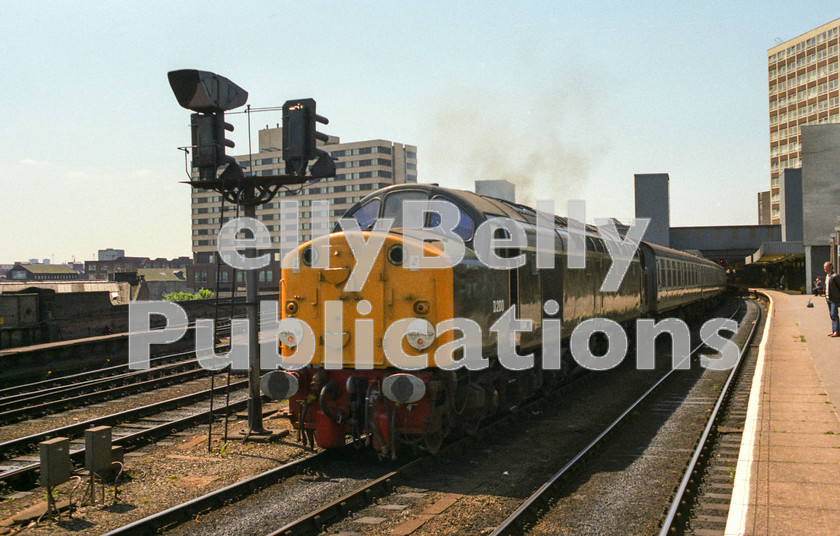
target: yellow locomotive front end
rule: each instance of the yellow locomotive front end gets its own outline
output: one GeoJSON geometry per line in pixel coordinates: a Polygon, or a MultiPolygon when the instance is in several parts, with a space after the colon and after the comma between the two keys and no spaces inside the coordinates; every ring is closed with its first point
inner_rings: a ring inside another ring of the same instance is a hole
{"type": "Polygon", "coordinates": [[[440,321],[453,318],[453,269],[413,269],[408,266],[420,251],[425,258],[438,257],[442,251],[433,245],[394,233],[360,231],[353,233],[335,233],[304,244],[285,259],[280,284],[280,319],[294,319],[310,329],[280,331],[281,353],[289,363],[301,365],[299,369],[273,373],[292,376],[284,379],[290,406],[290,417],[304,441],[315,439],[319,446],[329,448],[343,445],[348,435],[360,444],[366,438],[379,450],[394,455],[398,441],[415,443],[428,436],[429,449],[436,448],[439,424],[435,417],[436,407],[445,404],[439,377],[434,368],[434,354],[437,348],[452,340],[452,331],[437,336],[435,328],[440,321]],[[305,346],[302,337],[312,338],[305,346]]]}

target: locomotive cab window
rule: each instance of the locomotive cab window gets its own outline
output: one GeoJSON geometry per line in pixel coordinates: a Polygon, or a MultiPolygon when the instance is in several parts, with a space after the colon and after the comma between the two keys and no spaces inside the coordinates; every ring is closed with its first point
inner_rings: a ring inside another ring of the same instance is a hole
{"type": "MultiPolygon", "coordinates": [[[[450,200],[440,196],[436,196],[432,200],[441,200],[451,203],[457,207],[459,212],[459,222],[452,231],[462,239],[465,243],[471,240],[473,236],[475,225],[474,220],[466,213],[462,207],[450,200]]],[[[440,216],[435,212],[431,212],[429,215],[427,226],[432,227],[437,227],[440,223],[440,216]]]]}
{"type": "Polygon", "coordinates": [[[372,229],[377,219],[381,202],[377,197],[363,205],[350,216],[359,223],[360,230],[364,231],[372,229]]]}
{"type": "Polygon", "coordinates": [[[390,194],[386,196],[382,213],[382,218],[394,218],[392,228],[401,228],[403,225],[403,202],[411,200],[425,200],[429,198],[426,193],[421,191],[398,191],[390,194]]]}

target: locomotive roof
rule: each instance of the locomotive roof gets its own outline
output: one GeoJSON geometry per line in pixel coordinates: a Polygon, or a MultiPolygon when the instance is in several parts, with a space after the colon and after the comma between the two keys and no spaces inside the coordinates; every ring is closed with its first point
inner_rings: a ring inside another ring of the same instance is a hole
{"type": "MultiPolygon", "coordinates": [[[[456,201],[469,211],[473,217],[477,215],[481,216],[480,220],[501,216],[530,223],[536,225],[536,210],[526,205],[488,196],[481,195],[471,191],[441,187],[435,184],[415,184],[411,183],[388,186],[376,191],[363,198],[348,210],[346,214],[350,214],[373,198],[379,197],[395,191],[404,191],[408,190],[421,191],[427,191],[430,198],[436,195],[442,195],[456,201]]],[[[568,228],[568,218],[554,215],[555,227],[568,228]]],[[[586,230],[591,233],[598,233],[597,227],[586,224],[586,230]]]]}
{"type": "MultiPolygon", "coordinates": [[[[471,191],[441,187],[436,184],[411,184],[392,185],[373,192],[363,198],[346,211],[345,216],[351,215],[371,200],[377,198],[383,199],[392,192],[407,191],[423,191],[427,192],[429,199],[439,195],[452,201],[459,205],[478,223],[493,217],[506,217],[536,225],[536,211],[531,207],[521,204],[478,194],[471,191]]],[[[642,241],[640,247],[650,248],[657,258],[665,258],[696,262],[720,268],[717,264],[709,260],[689,253],[642,241]]],[[[553,216],[556,228],[568,229],[568,217],[553,216]]],[[[598,227],[585,224],[586,233],[596,238],[601,238],[598,227]]]]}

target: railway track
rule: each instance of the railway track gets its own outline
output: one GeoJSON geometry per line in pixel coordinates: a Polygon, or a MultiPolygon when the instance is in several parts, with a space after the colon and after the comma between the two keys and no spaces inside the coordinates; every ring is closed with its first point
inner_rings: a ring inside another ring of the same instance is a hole
{"type": "MultiPolygon", "coordinates": [[[[633,420],[635,409],[643,405],[664,386],[676,369],[672,369],[647,391],[625,411],[551,477],[498,526],[492,532],[492,536],[519,534],[526,534],[550,512],[553,503],[562,492],[569,478],[583,467],[616,430],[626,422],[633,420]]],[[[729,388],[733,379],[743,367],[744,357],[751,348],[750,344],[759,324],[761,310],[754,304],[755,313],[752,328],[740,350],[738,363],[730,372],[729,379],[721,390],[707,425],[697,441],[697,446],[688,463],[688,468],[664,523],[661,534],[671,534],[671,526],[681,505],[686,501],[685,491],[702,452],[707,448],[707,441],[716,424],[720,409],[732,392],[729,388]]]]}
{"type": "MultiPolygon", "coordinates": [[[[382,462],[374,464],[367,478],[360,478],[361,483],[348,492],[340,493],[301,515],[294,515],[288,523],[268,533],[274,536],[317,534],[377,501],[391,494],[406,481],[434,471],[445,460],[460,453],[473,452],[497,438],[517,429],[546,403],[541,399],[531,402],[483,426],[476,437],[463,437],[448,444],[436,455],[417,457],[398,467],[383,469],[382,462]]],[[[283,487],[283,481],[298,472],[292,472],[284,466],[248,480],[211,493],[113,531],[111,535],[145,534],[166,529],[176,533],[187,533],[198,528],[189,522],[197,518],[202,518],[201,530],[206,531],[212,522],[204,517],[223,505],[246,497],[262,505],[271,501],[270,497],[262,500],[254,496],[254,489],[277,485],[282,487],[272,490],[264,489],[258,495],[278,497],[292,496],[293,492],[283,487]]],[[[548,398],[561,400],[566,394],[587,384],[593,375],[586,375],[562,387],[548,398]]],[[[248,510],[248,505],[229,505],[224,514],[215,511],[209,516],[221,518],[220,522],[237,518],[239,510],[248,510]]],[[[344,467],[354,467],[360,463],[359,454],[344,448],[339,455],[348,457],[344,467]]],[[[312,466],[307,470],[319,474],[342,474],[344,469],[323,472],[312,466]]],[[[214,526],[212,530],[231,531],[229,526],[214,526]]],[[[289,513],[284,511],[273,517],[281,519],[289,513]]],[[[241,526],[231,532],[252,530],[241,526]]]]}
{"type": "MultiPolygon", "coordinates": [[[[737,461],[743,434],[751,388],[756,366],[756,360],[754,355],[730,374],[694,452],[662,525],[660,536],[689,533],[698,536],[724,536],[734,481],[732,475],[737,461]]],[[[757,351],[757,344],[750,344],[745,350],[757,351]]],[[[762,315],[762,329],[767,315],[762,315]]]]}
{"type": "MultiPolygon", "coordinates": [[[[48,378],[26,383],[7,385],[0,388],[0,404],[31,396],[37,393],[58,392],[63,388],[80,387],[87,384],[92,384],[110,377],[115,379],[138,372],[129,369],[126,354],[116,358],[105,357],[101,360],[102,366],[91,369],[89,365],[79,372],[71,372],[63,374],[51,374],[48,378]]],[[[187,360],[194,356],[194,352],[186,351],[170,354],[155,356],[150,359],[151,365],[154,368],[164,364],[187,360]]],[[[230,318],[219,319],[216,329],[216,337],[228,337],[230,332],[230,318]]]]}
{"type": "MultiPolygon", "coordinates": [[[[130,449],[149,442],[157,438],[206,422],[210,415],[206,405],[211,395],[209,389],[156,403],[93,419],[0,443],[0,482],[4,482],[17,489],[27,489],[35,484],[39,470],[38,443],[56,437],[67,437],[71,439],[70,452],[71,461],[78,462],[84,459],[84,430],[96,426],[112,426],[113,444],[130,449]]],[[[247,407],[247,379],[230,383],[231,403],[226,411],[238,411],[247,407]]],[[[226,409],[222,401],[214,398],[224,396],[226,387],[221,385],[213,390],[215,414],[223,414],[226,409]]]]}
{"type": "Polygon", "coordinates": [[[131,523],[107,533],[110,536],[148,535],[174,526],[252,494],[291,477],[309,472],[317,472],[326,464],[348,455],[355,450],[348,444],[342,449],[334,451],[321,451],[283,465],[242,481],[201,496],[197,498],[131,523]]]}
{"type": "MultiPolygon", "coordinates": [[[[59,391],[64,388],[84,385],[88,383],[115,377],[119,375],[132,372],[129,368],[127,363],[123,363],[88,371],[56,376],[48,379],[13,386],[0,389],[0,403],[12,401],[31,396],[35,393],[44,393],[52,391],[59,391]]],[[[174,354],[170,354],[151,358],[152,367],[156,367],[164,364],[183,360],[195,354],[191,352],[180,352],[174,354]]]]}
{"type": "Polygon", "coordinates": [[[200,367],[194,358],[156,366],[147,370],[134,371],[116,375],[93,379],[74,385],[55,387],[32,393],[24,393],[0,399],[0,424],[7,424],[113,399],[137,393],[151,390],[208,376],[210,372],[200,367]]]}
{"type": "MultiPolygon", "coordinates": [[[[203,496],[113,531],[108,534],[144,534],[164,530],[177,534],[187,534],[195,530],[227,530],[214,524],[213,519],[230,520],[240,517],[240,512],[252,508],[273,522],[286,520],[285,525],[268,532],[273,535],[314,534],[343,527],[341,523],[378,500],[389,503],[380,507],[401,507],[388,498],[397,488],[407,486],[407,482],[440,472],[439,466],[452,457],[466,457],[501,437],[507,437],[512,430],[528,425],[545,401],[538,401],[522,407],[483,428],[475,438],[469,437],[458,439],[446,446],[436,456],[423,456],[397,468],[383,463],[374,464],[349,492],[335,493],[325,499],[308,501],[298,498],[293,503],[305,503],[306,512],[295,514],[296,510],[283,497],[298,497],[297,492],[306,493],[311,487],[335,483],[337,488],[342,477],[365,463],[360,462],[359,453],[348,454],[349,449],[331,453],[340,457],[347,456],[347,460],[331,460],[336,464],[329,470],[323,468],[328,457],[318,457],[319,462],[300,460],[203,496]],[[302,483],[285,483],[291,476],[309,474],[311,478],[307,487],[302,483]],[[242,498],[244,503],[254,499],[259,506],[230,505],[242,498]],[[269,515],[264,511],[270,508],[279,508],[278,512],[269,515]],[[201,525],[192,525],[192,520],[200,520],[201,525]]],[[[514,532],[533,524],[541,515],[542,507],[537,514],[525,514],[523,519],[531,517],[514,532]]],[[[587,462],[588,456],[583,454],[567,465],[576,469],[587,462]]],[[[573,384],[550,396],[556,403],[573,384]]],[[[255,528],[244,528],[240,525],[239,530],[231,532],[253,533],[255,528]]],[[[545,507],[551,499],[541,498],[533,501],[545,507]]],[[[624,412],[624,416],[633,415],[635,404],[624,412]]],[[[592,374],[581,378],[580,384],[587,384],[592,374]]],[[[451,498],[443,497],[439,502],[453,502],[451,498]]],[[[597,436],[602,441],[610,432],[597,436]]],[[[261,533],[266,524],[257,524],[261,533]]],[[[572,468],[566,468],[565,472],[574,472],[572,468]]],[[[655,386],[647,392],[656,391],[655,386]]],[[[590,452],[596,449],[587,447],[590,452]]]]}
{"type": "MultiPolygon", "coordinates": [[[[353,533],[367,533],[366,522],[377,533],[409,534],[429,520],[441,514],[458,501],[481,503],[482,490],[488,486],[480,473],[461,475],[461,479],[470,481],[445,486],[435,485],[428,486],[428,482],[440,482],[452,476],[446,469],[426,467],[428,478],[410,478],[404,483],[404,470],[396,471],[332,502],[269,534],[273,536],[286,536],[322,533],[328,526],[330,531],[343,530],[353,533]],[[411,502],[418,504],[419,514],[385,528],[375,525],[394,512],[408,509],[411,502]],[[408,489],[421,493],[391,493],[401,482],[408,489]],[[382,500],[381,505],[359,512],[378,498],[382,500]],[[428,504],[417,498],[424,495],[437,501],[428,504]],[[411,481],[425,481],[426,485],[412,488],[411,481]],[[449,491],[459,490],[457,493],[441,493],[442,489],[449,491]],[[330,524],[346,520],[337,526],[330,524]]],[[[669,373],[660,378],[599,433],[574,455],[531,496],[519,505],[512,505],[508,511],[512,513],[499,524],[493,523],[488,526],[476,525],[473,519],[461,520],[458,513],[452,513],[438,525],[417,533],[433,534],[442,529],[448,533],[479,534],[525,534],[549,512],[556,493],[561,493],[571,476],[588,475],[587,466],[600,454],[607,443],[615,443],[616,431],[628,422],[637,422],[649,411],[663,411],[662,407],[685,404],[697,406],[691,410],[703,416],[707,402],[691,396],[685,399],[686,388],[697,381],[689,376],[676,381],[669,373]]],[[[538,534],[556,534],[555,527],[534,532],[538,534]]],[[[490,467],[490,479],[496,479],[501,471],[490,467]]],[[[585,530],[567,529],[564,534],[590,533],[585,530]]],[[[518,424],[528,428],[530,419],[526,418],[518,424]]],[[[490,487],[500,486],[505,490],[505,484],[492,483],[490,487]]],[[[490,503],[494,511],[503,506],[490,503]]],[[[530,456],[539,456],[535,449],[531,449],[530,456]]],[[[749,348],[750,333],[743,348],[749,348]]],[[[517,494],[502,492],[502,496],[509,497],[517,494]]],[[[442,453],[444,458],[450,457],[452,452],[442,453]]],[[[464,459],[451,464],[464,465],[464,459]]],[[[621,534],[628,532],[616,532],[602,532],[621,534]]],[[[635,483],[642,486],[648,483],[635,483]]]]}
{"type": "MultiPolygon", "coordinates": [[[[209,376],[211,372],[200,367],[193,352],[180,352],[151,358],[151,368],[140,370],[129,369],[128,363],[109,366],[98,370],[75,373],[12,387],[0,389],[0,426],[105,401],[209,376]]],[[[229,320],[218,328],[217,336],[224,336],[230,329],[229,320]]]]}
{"type": "MultiPolygon", "coordinates": [[[[279,491],[270,491],[269,486],[282,485],[285,480],[305,473],[319,475],[337,474],[349,469],[357,473],[353,479],[364,483],[314,509],[296,517],[293,521],[271,532],[271,536],[316,534],[354,512],[391,493],[405,478],[422,474],[443,459],[472,447],[509,428],[515,428],[522,414],[530,411],[541,402],[535,401],[482,427],[476,437],[462,437],[444,446],[437,454],[415,456],[400,465],[373,459],[370,451],[357,451],[350,442],[343,449],[322,451],[189,501],[109,532],[107,536],[120,536],[141,535],[170,530],[184,523],[201,518],[205,514],[244,498],[252,498],[255,493],[277,497],[293,495],[279,491]],[[330,463],[342,468],[330,470],[324,468],[330,463]]],[[[178,527],[189,534],[195,527],[190,525],[178,527]]],[[[224,518],[232,518],[236,515],[228,514],[224,518]]]]}

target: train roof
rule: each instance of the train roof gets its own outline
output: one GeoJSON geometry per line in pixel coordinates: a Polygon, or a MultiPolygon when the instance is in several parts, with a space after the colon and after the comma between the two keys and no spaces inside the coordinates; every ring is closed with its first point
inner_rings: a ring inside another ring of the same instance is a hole
{"type": "MultiPolygon", "coordinates": [[[[435,184],[410,184],[394,185],[375,191],[361,199],[346,212],[345,216],[351,216],[362,207],[374,199],[384,200],[391,193],[412,191],[425,192],[429,199],[439,196],[456,204],[471,216],[477,225],[486,220],[493,217],[506,217],[536,225],[536,211],[529,206],[478,194],[471,191],[441,187],[435,184]]],[[[648,247],[657,257],[688,261],[697,262],[720,268],[717,264],[707,259],[682,251],[642,241],[640,247],[648,247]]],[[[568,218],[555,215],[554,220],[556,228],[568,229],[568,218]]],[[[588,225],[584,226],[588,234],[601,237],[599,230],[596,226],[588,225]]],[[[622,237],[624,232],[619,232],[622,237]]],[[[472,241],[465,238],[466,242],[472,241]]]]}
{"type": "MultiPolygon", "coordinates": [[[[412,184],[389,185],[364,197],[354,205],[345,214],[349,216],[373,199],[382,198],[393,192],[406,191],[424,191],[428,193],[429,198],[440,196],[449,199],[459,205],[480,222],[492,217],[507,217],[511,219],[536,224],[536,211],[529,206],[464,190],[441,187],[435,184],[412,184]]],[[[568,218],[554,215],[555,226],[564,229],[568,227],[568,218]]],[[[598,232],[597,227],[586,224],[586,230],[593,234],[598,232]]]]}
{"type": "Polygon", "coordinates": [[[719,268],[718,264],[708,259],[703,258],[687,252],[666,247],[656,244],[648,242],[641,242],[640,247],[646,247],[650,249],[657,258],[664,258],[694,262],[698,262],[719,268]]]}

